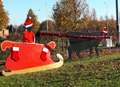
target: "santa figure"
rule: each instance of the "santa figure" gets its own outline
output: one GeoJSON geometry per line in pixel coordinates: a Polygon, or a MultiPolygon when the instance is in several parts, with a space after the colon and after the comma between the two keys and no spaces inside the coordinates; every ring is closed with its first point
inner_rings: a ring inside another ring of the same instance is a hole
{"type": "MultiPolygon", "coordinates": [[[[32,31],[33,21],[32,23],[31,17],[27,17],[27,18],[24,24],[25,28],[25,29],[23,33],[23,42],[34,43],[35,41],[35,36],[33,32],[32,31]]],[[[11,53],[11,57],[14,61],[18,61],[19,59],[20,54],[19,53],[19,47],[12,47],[11,53]]]]}
{"type": "Polygon", "coordinates": [[[107,27],[104,27],[102,31],[103,33],[107,34],[108,32],[107,27]]]}
{"type": "Polygon", "coordinates": [[[30,16],[28,16],[24,24],[25,29],[23,33],[23,42],[34,43],[35,41],[35,36],[32,30],[33,23],[30,16]]]}

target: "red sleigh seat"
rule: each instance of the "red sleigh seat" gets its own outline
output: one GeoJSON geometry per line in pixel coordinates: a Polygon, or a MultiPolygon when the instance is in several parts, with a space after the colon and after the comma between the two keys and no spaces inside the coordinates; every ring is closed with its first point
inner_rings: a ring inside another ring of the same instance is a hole
{"type": "Polygon", "coordinates": [[[29,68],[33,67],[46,65],[54,63],[52,59],[51,58],[50,52],[49,49],[44,46],[44,44],[27,43],[22,42],[18,42],[7,41],[5,42],[2,43],[2,48],[3,52],[6,48],[10,48],[11,50],[11,54],[6,58],[6,62],[5,67],[9,70],[18,70],[22,69],[29,68]],[[41,52],[45,50],[42,49],[46,49],[47,53],[46,51],[46,55],[45,52],[41,52]]]}

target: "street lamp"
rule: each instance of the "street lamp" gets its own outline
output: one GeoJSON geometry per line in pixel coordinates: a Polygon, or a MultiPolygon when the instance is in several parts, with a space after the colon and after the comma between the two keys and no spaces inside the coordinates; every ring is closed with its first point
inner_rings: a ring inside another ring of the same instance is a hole
{"type": "Polygon", "coordinates": [[[119,31],[120,33],[119,28],[119,22],[118,18],[119,20],[118,13],[118,0],[116,0],[116,23],[117,35],[118,40],[117,43],[120,44],[120,36],[119,31]]]}
{"type": "Polygon", "coordinates": [[[47,33],[48,31],[48,18],[47,20],[47,33]]]}
{"type": "MultiPolygon", "coordinates": [[[[45,9],[47,13],[46,13],[48,16],[48,4],[47,0],[45,0],[45,6],[46,8],[45,9]]],[[[48,17],[47,15],[46,24],[46,29],[48,33],[48,27],[49,29],[48,22],[48,17]]]]}

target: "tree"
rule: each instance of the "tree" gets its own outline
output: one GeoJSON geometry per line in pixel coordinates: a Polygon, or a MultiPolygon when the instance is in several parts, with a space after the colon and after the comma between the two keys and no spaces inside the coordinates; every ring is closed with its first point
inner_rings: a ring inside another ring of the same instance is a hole
{"type": "Polygon", "coordinates": [[[117,40],[116,33],[117,32],[116,29],[116,22],[113,16],[111,18],[110,17],[108,21],[107,19],[108,25],[107,25],[109,33],[111,35],[114,42],[117,40]]]}
{"type": "Polygon", "coordinates": [[[32,17],[33,25],[33,26],[32,30],[36,33],[38,30],[40,26],[40,24],[38,20],[36,19],[38,19],[36,15],[34,13],[32,9],[29,9],[27,16],[28,18],[28,16],[32,17]]]}
{"type": "Polygon", "coordinates": [[[98,27],[97,18],[95,9],[92,9],[92,12],[90,13],[90,17],[88,17],[89,21],[87,22],[89,22],[87,27],[90,29],[92,29],[94,32],[98,27]]]}
{"type": "Polygon", "coordinates": [[[55,20],[56,26],[58,29],[58,30],[63,31],[72,31],[73,29],[75,32],[80,21],[80,19],[82,19],[86,14],[86,10],[88,9],[88,5],[86,4],[86,0],[62,0],[59,2],[57,2],[53,9],[53,19],[55,20]]]}
{"type": "Polygon", "coordinates": [[[7,13],[4,9],[3,4],[2,6],[2,1],[0,0],[0,30],[6,29],[8,25],[9,19],[7,13]]]}

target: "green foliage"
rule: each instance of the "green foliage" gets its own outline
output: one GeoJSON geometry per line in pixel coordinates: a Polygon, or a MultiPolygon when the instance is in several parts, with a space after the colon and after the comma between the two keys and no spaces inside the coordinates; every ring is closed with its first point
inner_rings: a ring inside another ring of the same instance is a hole
{"type": "Polygon", "coordinates": [[[22,41],[22,32],[12,32],[11,34],[10,32],[9,38],[6,40],[15,41],[22,41]]]}
{"type": "Polygon", "coordinates": [[[72,42],[72,40],[70,43],[73,50],[79,50],[80,51],[88,49],[95,47],[98,47],[98,45],[100,42],[96,40],[78,40],[80,41],[76,40],[72,42]]]}
{"type": "Polygon", "coordinates": [[[10,49],[6,49],[8,50],[6,52],[2,52],[0,49],[0,60],[4,61],[6,57],[10,54],[10,49]]]}
{"type": "Polygon", "coordinates": [[[1,37],[0,38],[0,42],[4,41],[5,39],[1,37]]]}
{"type": "Polygon", "coordinates": [[[0,77],[0,87],[119,87],[120,83],[120,65],[119,67],[120,59],[120,55],[118,54],[112,54],[114,55],[106,56],[102,56],[98,58],[94,57],[90,58],[86,58],[76,61],[72,62],[68,61],[63,64],[65,65],[61,67],[61,68],[53,70],[40,72],[28,74],[22,75],[17,75],[6,77],[0,77]]]}

